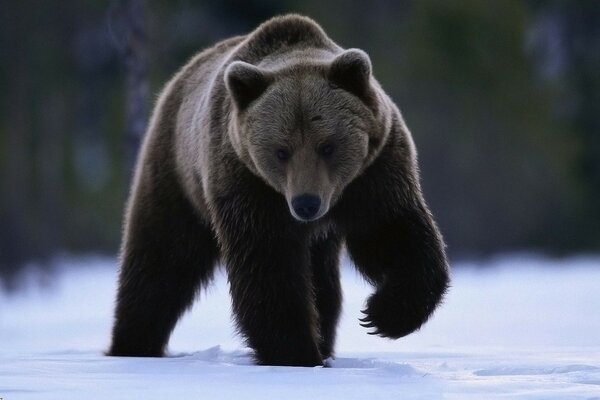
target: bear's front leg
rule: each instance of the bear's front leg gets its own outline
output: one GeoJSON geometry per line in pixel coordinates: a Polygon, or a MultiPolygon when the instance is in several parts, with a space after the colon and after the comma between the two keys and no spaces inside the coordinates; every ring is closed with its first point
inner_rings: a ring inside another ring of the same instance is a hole
{"type": "Polygon", "coordinates": [[[255,352],[256,362],[264,365],[309,366],[322,365],[323,361],[317,346],[318,335],[317,318],[311,298],[312,291],[304,270],[306,266],[297,261],[305,257],[292,253],[278,254],[276,249],[264,247],[247,252],[241,249],[235,250],[237,254],[234,258],[245,258],[246,262],[242,264],[229,264],[228,269],[233,308],[238,326],[248,344],[255,352]]]}
{"type": "Polygon", "coordinates": [[[318,318],[315,307],[310,269],[310,256],[308,235],[299,224],[292,221],[290,216],[279,212],[273,201],[253,196],[242,198],[235,196],[221,200],[217,199],[217,231],[228,275],[234,315],[240,332],[254,351],[256,362],[265,365],[302,366],[315,366],[324,364],[318,348],[319,339],[318,318]]]}
{"type": "Polygon", "coordinates": [[[374,219],[349,232],[347,238],[348,250],[358,269],[376,288],[375,293],[368,299],[362,326],[375,329],[369,333],[392,338],[400,338],[420,328],[428,319],[440,302],[448,286],[449,280],[447,263],[443,241],[434,222],[425,206],[418,203],[411,207],[402,207],[397,214],[385,219],[374,219]]]}
{"type": "Polygon", "coordinates": [[[339,260],[339,255],[341,248],[341,237],[332,231],[326,235],[320,236],[314,239],[311,245],[311,266],[316,308],[318,312],[320,335],[320,351],[323,358],[333,357],[337,326],[341,310],[342,300],[342,291],[340,283],[339,260]]]}

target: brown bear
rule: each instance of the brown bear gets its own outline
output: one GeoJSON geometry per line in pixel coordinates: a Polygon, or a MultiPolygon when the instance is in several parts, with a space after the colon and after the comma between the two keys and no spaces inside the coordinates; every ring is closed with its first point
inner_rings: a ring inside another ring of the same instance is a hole
{"type": "Polygon", "coordinates": [[[236,324],[260,365],[319,366],[332,355],[342,299],[339,276],[339,254],[344,242],[357,269],[376,289],[365,305],[363,325],[382,337],[400,338],[422,327],[441,300],[449,282],[444,242],[421,193],[414,143],[399,111],[374,78],[369,57],[359,49],[342,50],[311,18],[293,15],[272,18],[247,35],[228,39],[196,55],[166,86],[156,105],[138,162],[126,216],[122,248],[120,276],[110,356],[161,356],[179,316],[191,305],[198,290],[209,283],[219,260],[226,267],[236,324]]]}

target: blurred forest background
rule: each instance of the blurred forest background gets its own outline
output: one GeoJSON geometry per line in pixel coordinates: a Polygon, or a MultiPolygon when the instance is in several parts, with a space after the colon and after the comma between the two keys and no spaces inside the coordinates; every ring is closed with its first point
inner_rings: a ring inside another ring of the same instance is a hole
{"type": "Polygon", "coordinates": [[[150,110],[163,84],[192,54],[226,37],[246,33],[273,15],[295,11],[315,18],[340,46],[362,48],[371,55],[376,77],[400,107],[418,146],[425,194],[447,240],[452,257],[485,257],[496,252],[537,251],[554,255],[600,251],[600,2],[593,0],[570,1],[400,0],[343,1],[299,0],[194,1],[190,0],[64,0],[58,1],[0,0],[0,278],[8,288],[26,262],[50,260],[57,254],[104,253],[114,255],[118,251],[123,210],[134,159],[150,110]]]}

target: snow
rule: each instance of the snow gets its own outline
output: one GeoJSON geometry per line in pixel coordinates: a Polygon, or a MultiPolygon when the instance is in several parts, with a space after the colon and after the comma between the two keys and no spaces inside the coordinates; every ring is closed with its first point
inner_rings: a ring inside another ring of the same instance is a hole
{"type": "Polygon", "coordinates": [[[329,368],[256,367],[232,328],[227,283],[222,273],[178,325],[171,339],[169,357],[151,359],[106,357],[102,353],[108,346],[116,278],[116,261],[109,259],[92,258],[61,260],[57,278],[38,283],[39,274],[30,274],[25,291],[12,295],[0,293],[0,397],[4,400],[29,399],[175,399],[179,398],[236,399],[391,399],[600,399],[600,258],[586,257],[555,260],[532,256],[514,255],[490,260],[480,265],[469,263],[454,266],[452,287],[444,304],[422,330],[396,342],[371,336],[358,323],[362,306],[371,290],[345,260],[343,270],[344,310],[338,333],[337,358],[329,361],[329,368]]]}

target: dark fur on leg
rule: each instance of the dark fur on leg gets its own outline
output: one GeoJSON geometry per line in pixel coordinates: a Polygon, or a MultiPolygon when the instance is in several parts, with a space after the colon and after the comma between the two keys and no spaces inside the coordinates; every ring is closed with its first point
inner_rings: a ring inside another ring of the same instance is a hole
{"type": "Polygon", "coordinates": [[[342,297],[342,292],[340,283],[339,264],[339,258],[341,243],[340,237],[335,232],[330,232],[327,236],[318,238],[314,240],[311,246],[311,263],[316,306],[319,317],[320,334],[321,340],[319,346],[323,359],[334,356],[334,350],[337,326],[341,309],[342,297]]]}
{"type": "MultiPolygon", "coordinates": [[[[449,281],[448,265],[443,239],[426,205],[421,193],[414,155],[411,144],[398,138],[392,137],[373,164],[347,188],[343,198],[334,211],[336,219],[340,221],[346,234],[347,249],[357,268],[375,288],[375,293],[368,299],[363,326],[375,329],[372,333],[391,338],[399,338],[419,329],[428,319],[442,299],[448,287],[449,281]],[[357,213],[356,204],[370,206],[362,207],[357,213]]],[[[392,128],[400,130],[400,125],[392,128]]]]}
{"type": "Polygon", "coordinates": [[[228,274],[234,314],[240,332],[254,351],[257,363],[265,365],[310,366],[322,365],[322,358],[318,348],[318,319],[313,299],[310,266],[309,238],[305,226],[293,220],[289,213],[285,200],[254,176],[243,176],[243,187],[214,199],[218,234],[223,257],[228,274]],[[240,224],[241,215],[245,223],[240,224]]]}
{"type": "Polygon", "coordinates": [[[107,354],[115,356],[162,356],[170,335],[177,321],[186,308],[190,306],[199,287],[207,284],[211,280],[218,252],[213,232],[201,223],[184,197],[173,187],[168,198],[146,196],[142,188],[132,202],[145,202],[143,207],[133,207],[134,212],[129,215],[123,253],[111,347],[107,354]]]}
{"type": "MultiPolygon", "coordinates": [[[[277,254],[270,249],[263,248],[251,256],[255,261],[241,267],[230,263],[228,269],[231,285],[231,293],[234,311],[239,329],[254,352],[257,363],[263,365],[308,366],[322,365],[322,359],[317,346],[318,333],[315,328],[317,317],[309,298],[311,290],[307,272],[302,267],[308,267],[308,257],[295,254],[291,257],[301,262],[290,262],[289,253],[277,254]],[[274,267],[281,270],[273,274],[274,267]]],[[[249,254],[236,254],[235,258],[249,256],[249,254]]]]}
{"type": "Polygon", "coordinates": [[[362,325],[368,328],[374,328],[373,334],[393,338],[403,337],[420,328],[429,318],[441,300],[447,289],[449,281],[446,258],[441,240],[433,222],[425,209],[419,210],[405,210],[393,219],[350,234],[347,238],[348,249],[357,267],[369,281],[375,285],[376,291],[368,300],[362,325]]]}

